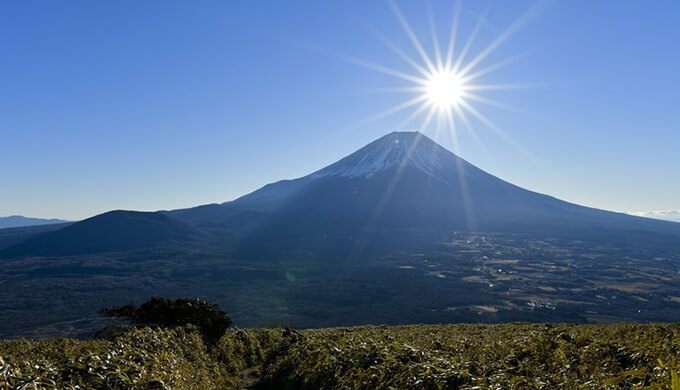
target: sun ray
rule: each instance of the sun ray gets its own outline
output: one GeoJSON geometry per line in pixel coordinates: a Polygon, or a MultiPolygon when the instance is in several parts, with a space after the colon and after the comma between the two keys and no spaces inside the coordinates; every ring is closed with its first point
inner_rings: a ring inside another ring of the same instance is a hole
{"type": "Polygon", "coordinates": [[[422,66],[415,60],[408,55],[389,39],[382,33],[368,23],[362,18],[357,15],[353,14],[353,17],[369,31],[380,41],[388,48],[404,60],[416,70],[424,77],[428,76],[430,72],[422,66]]]}
{"type": "Polygon", "coordinates": [[[505,138],[506,136],[504,132],[500,128],[487,118],[471,105],[467,101],[462,101],[461,106],[469,112],[484,124],[491,129],[501,135],[505,138]]]}
{"type": "MultiPolygon", "coordinates": [[[[467,182],[465,172],[464,174],[463,160],[457,157],[456,162],[456,168],[458,172],[458,180],[460,188],[459,190],[463,207],[463,211],[465,215],[465,219],[468,229],[474,229],[475,221],[474,212],[472,208],[472,198],[468,190],[467,182]]],[[[452,109],[447,112],[447,121],[452,130],[450,133],[455,153],[459,154],[460,147],[458,134],[455,130],[455,120],[452,109]]]]}
{"type": "MultiPolygon", "coordinates": [[[[433,185],[437,179],[434,179],[436,178],[430,176],[427,181],[426,184],[425,190],[428,194],[432,191],[433,185]]],[[[440,126],[437,126],[435,134],[435,136],[438,140],[440,138],[441,130],[442,130],[440,126]]],[[[438,145],[436,143],[432,143],[431,148],[432,149],[430,149],[433,154],[437,152],[438,145]]],[[[436,168],[435,166],[437,162],[433,159],[433,160],[429,161],[431,170],[436,168]]]]}
{"type": "Polygon", "coordinates": [[[356,92],[374,94],[379,94],[402,93],[412,93],[416,92],[423,93],[426,91],[426,87],[383,87],[379,88],[359,88],[339,89],[342,90],[348,90],[356,92]]]}
{"type": "MultiPolygon", "coordinates": [[[[436,140],[437,138],[438,140],[441,135],[441,131],[442,132],[441,126],[437,125],[435,129],[435,136],[436,140]]],[[[435,147],[433,144],[433,151],[435,147]]]]}
{"type": "Polygon", "coordinates": [[[490,44],[472,60],[463,68],[460,70],[460,74],[464,75],[467,73],[499,46],[503,43],[513,34],[518,30],[542,8],[542,3],[535,3],[532,7],[516,20],[490,44]]]}
{"type": "Polygon", "coordinates": [[[420,106],[419,106],[406,118],[399,124],[398,124],[396,128],[399,129],[406,127],[409,123],[419,115],[423,113],[424,111],[430,107],[430,105],[427,101],[423,101],[420,106]]]}
{"type": "Polygon", "coordinates": [[[475,84],[471,85],[466,85],[466,91],[470,91],[493,90],[506,90],[519,89],[530,88],[540,86],[536,84],[532,85],[530,84],[475,84]]]}
{"type": "Polygon", "coordinates": [[[481,28],[484,19],[488,13],[490,8],[491,2],[489,1],[485,9],[482,14],[479,18],[473,30],[465,44],[461,52],[458,56],[455,63],[452,67],[452,72],[457,73],[471,46],[475,40],[481,28]]]}
{"type": "Polygon", "coordinates": [[[456,39],[459,20],[461,5],[461,0],[458,0],[455,7],[453,19],[451,27],[447,51],[445,66],[446,69],[450,69],[452,66],[454,52],[456,39]]]}
{"type": "Polygon", "coordinates": [[[443,121],[443,115],[437,115],[436,120],[435,130],[435,134],[439,134],[441,132],[443,121]]]}
{"type": "Polygon", "coordinates": [[[431,73],[435,73],[436,69],[430,58],[427,54],[417,37],[411,28],[408,22],[397,5],[394,0],[389,0],[388,3],[399,22],[411,41],[414,46],[427,66],[431,73]]]}
{"type": "Polygon", "coordinates": [[[422,78],[392,69],[391,68],[376,64],[358,58],[347,56],[337,53],[332,53],[337,57],[344,60],[382,73],[396,77],[422,85],[427,85],[427,79],[422,78]]]}
{"type": "Polygon", "coordinates": [[[471,73],[461,75],[461,80],[465,83],[469,83],[469,82],[498,69],[502,68],[523,58],[529,55],[531,52],[525,52],[520,54],[506,59],[471,73]]]}
{"type": "Polygon", "coordinates": [[[400,49],[393,43],[381,34],[375,31],[376,36],[391,50],[405,61],[420,73],[421,73],[423,77],[427,77],[430,73],[430,72],[419,64],[413,59],[400,49]]]}
{"type": "Polygon", "coordinates": [[[477,95],[469,92],[464,92],[463,95],[466,99],[472,100],[494,107],[502,109],[513,112],[523,112],[522,110],[514,106],[499,102],[495,100],[477,95]]]}
{"type": "Polygon", "coordinates": [[[433,117],[436,112],[437,111],[435,107],[430,107],[430,111],[429,111],[420,128],[424,131],[426,130],[433,117]]]}
{"type": "Polygon", "coordinates": [[[458,117],[463,124],[467,133],[472,137],[476,145],[482,150],[485,155],[488,155],[488,151],[486,147],[481,140],[478,134],[474,130],[465,113],[459,106],[455,106],[454,109],[458,117]]]}
{"type": "Polygon", "coordinates": [[[428,0],[427,3],[428,14],[429,24],[430,29],[432,38],[437,70],[440,72],[444,70],[442,55],[440,48],[439,43],[438,35],[436,29],[436,24],[434,18],[432,7],[431,0],[428,0]]]}
{"type": "Polygon", "coordinates": [[[457,135],[455,124],[455,121],[453,113],[453,109],[447,109],[445,117],[447,126],[449,127],[450,131],[448,132],[452,138],[454,151],[456,154],[460,154],[460,150],[457,135]]]}
{"type": "MultiPolygon", "coordinates": [[[[448,132],[452,142],[454,151],[456,154],[460,154],[460,145],[458,137],[458,134],[455,129],[455,125],[454,110],[448,110],[446,114],[446,120],[447,124],[452,131],[448,132]]],[[[465,187],[465,183],[464,176],[461,171],[462,171],[462,167],[460,165],[460,161],[461,160],[457,159],[457,168],[461,174],[459,176],[461,187],[465,187]]]]}
{"type": "Polygon", "coordinates": [[[465,114],[460,108],[460,106],[455,106],[457,107],[453,107],[454,113],[455,111],[456,116],[463,124],[466,128],[466,130],[468,130],[473,134],[477,134],[473,131],[472,127],[465,114]]]}
{"type": "Polygon", "coordinates": [[[467,102],[463,101],[462,100],[461,105],[464,108],[499,136],[514,147],[519,151],[524,154],[529,155],[523,147],[517,142],[494,123],[482,114],[467,102]]]}
{"type": "Polygon", "coordinates": [[[356,57],[350,56],[334,50],[307,43],[292,42],[327,56],[337,58],[343,61],[364,67],[368,69],[374,70],[384,74],[392,76],[421,85],[427,85],[427,78],[416,76],[390,68],[386,66],[373,63],[356,57]]]}
{"type": "Polygon", "coordinates": [[[422,95],[414,98],[403,103],[399,104],[384,111],[366,119],[360,122],[361,125],[369,124],[377,120],[396,113],[419,103],[420,102],[424,101],[428,98],[422,95]]]}

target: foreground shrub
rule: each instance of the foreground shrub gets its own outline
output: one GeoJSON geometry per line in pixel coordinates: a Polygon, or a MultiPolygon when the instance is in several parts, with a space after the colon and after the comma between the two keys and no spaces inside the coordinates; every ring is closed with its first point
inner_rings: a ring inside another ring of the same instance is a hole
{"type": "Polygon", "coordinates": [[[215,345],[232,323],[230,317],[216,305],[197,299],[191,299],[185,298],[177,299],[154,297],[138,307],[132,303],[127,305],[101,309],[100,313],[110,317],[115,317],[125,319],[136,325],[143,326],[176,327],[190,324],[197,326],[209,345],[215,345]]]}

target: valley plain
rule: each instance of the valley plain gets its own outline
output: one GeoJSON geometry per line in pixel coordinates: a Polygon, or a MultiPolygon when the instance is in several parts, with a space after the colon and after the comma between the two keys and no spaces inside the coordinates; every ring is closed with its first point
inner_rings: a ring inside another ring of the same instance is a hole
{"type": "Polygon", "coordinates": [[[0,337],[30,336],[35,337],[66,336],[85,337],[106,324],[106,320],[95,313],[101,307],[146,300],[150,296],[192,296],[219,303],[240,327],[279,325],[308,328],[370,324],[496,322],[508,321],[602,323],[626,321],[680,321],[680,256],[672,252],[647,249],[620,248],[609,244],[560,239],[523,234],[480,234],[465,232],[452,233],[417,251],[396,248],[390,252],[374,252],[361,260],[320,259],[307,251],[289,252],[285,257],[262,259],[238,258],[229,247],[184,244],[155,249],[76,256],[5,259],[0,274],[0,306],[6,315],[0,327],[0,337]]]}

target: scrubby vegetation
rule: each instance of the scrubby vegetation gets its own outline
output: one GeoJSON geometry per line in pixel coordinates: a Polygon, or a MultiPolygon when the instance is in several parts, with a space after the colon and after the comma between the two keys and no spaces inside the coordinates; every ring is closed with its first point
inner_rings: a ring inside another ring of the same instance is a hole
{"type": "MultiPolygon", "coordinates": [[[[597,388],[626,389],[640,388],[653,389],[669,389],[680,368],[680,325],[577,325],[527,324],[479,325],[421,325],[390,327],[366,327],[311,330],[303,332],[281,347],[281,351],[266,367],[260,387],[271,389],[552,389],[592,389],[597,388]]],[[[680,389],[680,384],[674,384],[673,389],[680,389]]]]}
{"type": "Polygon", "coordinates": [[[231,329],[226,331],[214,348],[208,349],[198,328],[191,326],[170,329],[154,328],[133,329],[110,340],[79,341],[66,339],[29,341],[21,340],[0,342],[0,389],[254,389],[606,389],[680,389],[680,324],[565,325],[561,324],[517,324],[479,325],[442,325],[374,326],[295,331],[280,329],[231,329]]]}
{"type": "Polygon", "coordinates": [[[193,325],[197,327],[208,344],[212,346],[218,342],[232,322],[229,316],[224,311],[220,310],[219,306],[199,299],[181,298],[177,299],[158,297],[153,297],[138,307],[133,303],[122,306],[101,309],[100,313],[107,316],[125,319],[138,326],[159,327],[174,327],[188,325],[193,325]]]}
{"type": "Polygon", "coordinates": [[[110,340],[103,339],[87,341],[66,339],[25,340],[0,341],[0,389],[114,389],[118,390],[165,389],[194,389],[199,390],[222,389],[233,389],[242,387],[242,374],[248,370],[258,376],[260,371],[254,369],[263,364],[266,356],[279,345],[284,331],[275,329],[229,330],[224,334],[216,348],[209,350],[204,344],[202,334],[195,326],[170,329],[151,328],[133,329],[110,340]]]}
{"type": "Polygon", "coordinates": [[[213,389],[224,388],[224,369],[208,355],[201,336],[198,332],[182,328],[167,330],[146,328],[131,331],[113,340],[80,341],[67,339],[31,341],[23,340],[3,342],[0,347],[0,389],[200,389],[213,389]]]}

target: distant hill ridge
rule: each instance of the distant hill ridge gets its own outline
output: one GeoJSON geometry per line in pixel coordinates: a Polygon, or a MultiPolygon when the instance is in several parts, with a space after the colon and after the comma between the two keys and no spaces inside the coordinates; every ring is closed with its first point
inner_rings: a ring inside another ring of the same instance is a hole
{"type": "Polygon", "coordinates": [[[172,217],[162,212],[144,212],[117,210],[95,216],[70,225],[56,231],[47,232],[11,247],[0,252],[0,256],[10,257],[15,256],[58,256],[130,250],[153,246],[170,241],[185,241],[201,237],[201,232],[185,222],[172,217]]]}
{"type": "Polygon", "coordinates": [[[14,216],[0,217],[0,229],[17,227],[36,226],[41,225],[52,224],[65,223],[70,221],[59,219],[47,219],[27,217],[19,215],[12,215],[14,216]]]}

